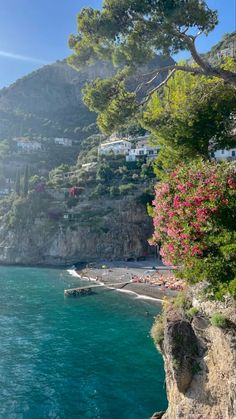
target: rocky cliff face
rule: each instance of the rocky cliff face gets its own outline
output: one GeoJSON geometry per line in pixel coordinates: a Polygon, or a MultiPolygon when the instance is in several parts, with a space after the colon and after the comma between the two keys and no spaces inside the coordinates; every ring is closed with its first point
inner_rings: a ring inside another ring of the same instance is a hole
{"type": "Polygon", "coordinates": [[[107,200],[97,200],[92,206],[85,203],[78,206],[73,212],[73,219],[68,220],[61,217],[58,221],[46,219],[38,214],[34,219],[28,214],[13,227],[7,227],[7,223],[2,220],[0,231],[0,263],[16,264],[48,264],[59,265],[70,264],[80,261],[88,261],[106,259],[113,259],[136,258],[152,251],[147,242],[147,238],[151,236],[152,224],[150,217],[146,214],[145,207],[136,203],[134,199],[126,197],[125,199],[107,200]]]}
{"type": "Polygon", "coordinates": [[[235,380],[236,360],[235,352],[236,344],[235,306],[233,301],[228,300],[224,303],[208,302],[201,302],[195,298],[194,305],[199,309],[199,313],[191,320],[187,319],[181,310],[172,309],[167,312],[165,321],[164,338],[161,348],[165,363],[167,393],[169,402],[169,407],[167,411],[156,414],[152,418],[175,419],[205,419],[234,419],[236,414],[236,384],[235,380]],[[208,318],[217,312],[224,314],[227,320],[224,328],[212,326],[208,318]]]}

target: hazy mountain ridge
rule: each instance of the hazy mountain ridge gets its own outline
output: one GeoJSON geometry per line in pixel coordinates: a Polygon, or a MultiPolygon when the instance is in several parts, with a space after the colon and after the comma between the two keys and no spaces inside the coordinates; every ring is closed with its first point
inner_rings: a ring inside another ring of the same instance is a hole
{"type": "MultiPolygon", "coordinates": [[[[53,64],[45,66],[38,70],[18,80],[13,84],[7,88],[3,88],[0,92],[0,139],[31,135],[31,136],[62,137],[67,137],[79,140],[85,136],[82,132],[83,129],[96,121],[96,115],[88,110],[82,100],[82,89],[86,83],[98,77],[105,78],[110,77],[114,72],[112,64],[108,62],[95,64],[78,71],[69,66],[65,61],[59,61],[53,64]]],[[[171,64],[175,62],[170,58],[157,57],[147,66],[148,70],[160,65],[160,67],[171,64]]]]}

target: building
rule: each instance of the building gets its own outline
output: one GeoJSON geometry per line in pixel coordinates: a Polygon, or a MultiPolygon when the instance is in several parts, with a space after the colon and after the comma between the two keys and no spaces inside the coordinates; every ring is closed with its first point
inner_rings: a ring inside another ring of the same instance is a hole
{"type": "Polygon", "coordinates": [[[236,148],[232,149],[224,150],[217,150],[213,152],[210,153],[211,159],[214,160],[214,159],[217,161],[229,160],[227,161],[235,160],[236,158],[236,148]]]}
{"type": "Polygon", "coordinates": [[[96,168],[97,164],[96,162],[92,162],[88,163],[82,164],[82,169],[83,169],[87,172],[91,171],[96,168]]]}
{"type": "Polygon", "coordinates": [[[109,141],[106,142],[101,144],[98,149],[98,154],[103,155],[108,155],[111,153],[118,155],[118,154],[127,155],[131,149],[131,142],[126,139],[115,139],[113,140],[114,137],[111,137],[109,141]]]}
{"type": "Polygon", "coordinates": [[[144,147],[136,147],[135,149],[131,149],[126,157],[126,161],[129,162],[133,162],[138,160],[142,158],[142,157],[146,157],[148,159],[146,160],[151,160],[157,157],[160,147],[153,147],[146,145],[142,146],[144,147]]]}
{"type": "Polygon", "coordinates": [[[37,141],[31,140],[27,138],[17,138],[15,139],[17,147],[17,148],[19,152],[30,153],[32,153],[38,151],[42,149],[42,144],[37,141]]]}
{"type": "Polygon", "coordinates": [[[64,146],[65,147],[71,147],[72,145],[72,140],[67,138],[55,138],[54,141],[55,144],[64,146]]]}

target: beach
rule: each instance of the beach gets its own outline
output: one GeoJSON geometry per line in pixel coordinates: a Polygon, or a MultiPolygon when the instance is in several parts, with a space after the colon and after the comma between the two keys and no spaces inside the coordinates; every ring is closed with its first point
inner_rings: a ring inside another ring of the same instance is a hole
{"type": "Polygon", "coordinates": [[[175,297],[178,291],[169,289],[168,287],[164,285],[165,281],[168,283],[168,279],[172,274],[172,270],[166,267],[159,261],[151,259],[150,260],[130,262],[119,261],[113,262],[103,261],[99,263],[90,264],[85,269],[75,269],[74,271],[81,279],[85,279],[94,284],[102,284],[107,287],[111,287],[116,289],[120,292],[127,292],[134,293],[141,297],[150,299],[163,300],[164,297],[169,298],[175,297]],[[164,278],[163,283],[161,284],[152,283],[152,278],[153,276],[164,278]]]}

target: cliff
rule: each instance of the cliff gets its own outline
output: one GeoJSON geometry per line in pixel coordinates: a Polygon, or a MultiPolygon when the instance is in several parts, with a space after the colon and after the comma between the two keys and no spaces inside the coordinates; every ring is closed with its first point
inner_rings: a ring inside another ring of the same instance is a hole
{"type": "Polygon", "coordinates": [[[45,197],[34,197],[33,209],[28,201],[22,202],[22,208],[18,208],[14,216],[3,215],[0,228],[0,263],[34,265],[59,265],[72,264],[76,262],[109,259],[137,258],[146,254],[151,251],[146,239],[151,235],[152,227],[151,219],[147,214],[143,205],[137,203],[133,196],[118,199],[100,198],[90,204],[82,201],[71,211],[64,211],[59,202],[55,208],[55,201],[51,212],[45,214],[44,209],[50,208],[50,201],[45,197]]]}
{"type": "Polygon", "coordinates": [[[167,411],[154,414],[153,418],[172,419],[182,418],[187,419],[234,419],[236,412],[236,388],[235,377],[236,359],[235,354],[236,344],[235,303],[229,297],[223,302],[203,301],[202,297],[197,296],[194,290],[192,302],[193,306],[191,316],[186,314],[183,309],[172,307],[166,310],[164,325],[164,339],[158,347],[162,352],[165,362],[166,384],[169,407],[167,411]],[[221,314],[224,324],[216,325],[212,320],[216,312],[221,314]]]}

